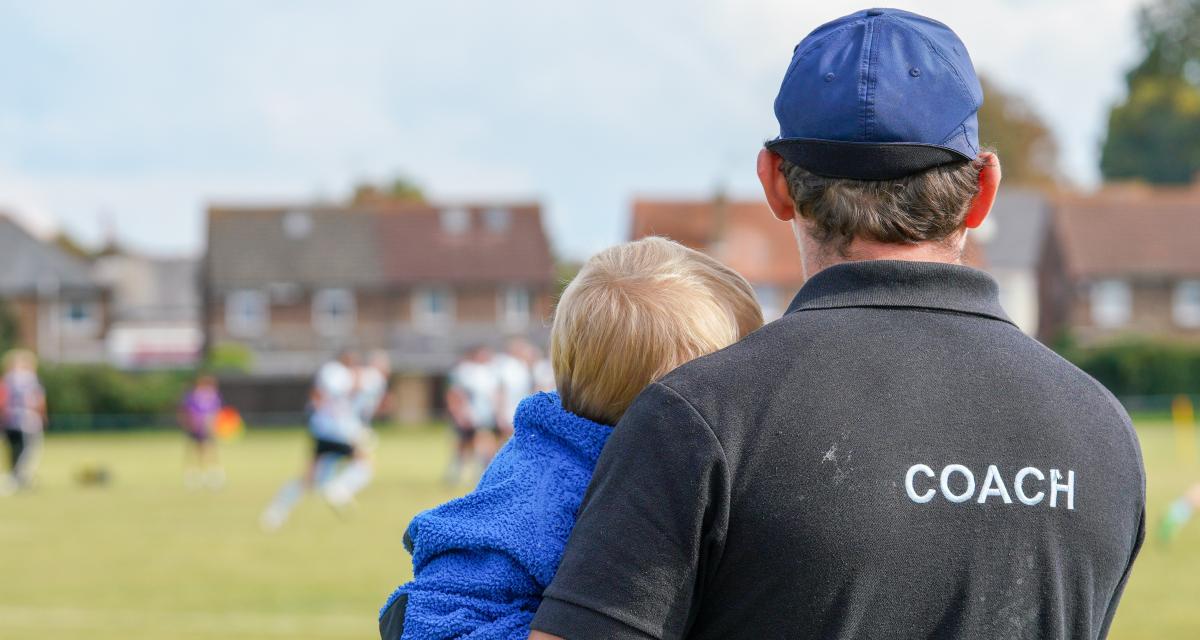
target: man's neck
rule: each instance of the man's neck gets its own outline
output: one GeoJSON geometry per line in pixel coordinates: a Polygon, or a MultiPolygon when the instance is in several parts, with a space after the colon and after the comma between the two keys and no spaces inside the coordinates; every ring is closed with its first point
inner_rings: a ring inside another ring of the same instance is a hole
{"type": "Polygon", "coordinates": [[[908,244],[885,243],[856,237],[845,250],[840,252],[830,247],[822,247],[805,234],[797,225],[793,225],[796,231],[806,279],[810,278],[823,269],[842,263],[877,260],[896,260],[958,264],[962,264],[962,255],[965,245],[965,231],[943,241],[908,244]]]}

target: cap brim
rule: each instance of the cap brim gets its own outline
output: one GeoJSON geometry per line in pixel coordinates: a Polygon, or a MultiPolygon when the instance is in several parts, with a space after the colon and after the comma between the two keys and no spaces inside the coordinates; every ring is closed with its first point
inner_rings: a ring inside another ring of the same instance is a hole
{"type": "Polygon", "coordinates": [[[870,143],[798,138],[779,138],[766,143],[767,148],[792,163],[816,175],[833,178],[875,181],[898,179],[942,165],[973,160],[970,156],[949,147],[916,143],[870,143]]]}

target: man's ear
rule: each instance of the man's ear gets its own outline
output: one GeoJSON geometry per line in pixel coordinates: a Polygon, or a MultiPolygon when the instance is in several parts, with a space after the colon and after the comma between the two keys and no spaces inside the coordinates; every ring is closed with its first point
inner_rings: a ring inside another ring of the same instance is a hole
{"type": "Polygon", "coordinates": [[[983,222],[993,207],[1001,180],[1001,168],[999,159],[993,152],[983,152],[978,158],[985,163],[979,174],[979,192],[972,201],[964,220],[965,227],[971,229],[978,228],[983,222]]]}
{"type": "Polygon", "coordinates": [[[762,185],[767,202],[774,216],[781,221],[791,221],[795,216],[795,206],[788,187],[786,178],[780,169],[782,157],[764,147],[759,153],[757,160],[757,174],[762,185]]]}

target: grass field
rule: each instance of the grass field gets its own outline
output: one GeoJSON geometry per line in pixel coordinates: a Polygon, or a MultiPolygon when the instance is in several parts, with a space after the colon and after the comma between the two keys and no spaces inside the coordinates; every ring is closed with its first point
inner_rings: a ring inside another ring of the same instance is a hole
{"type": "MultiPolygon", "coordinates": [[[[37,492],[0,500],[0,639],[13,640],[84,637],[94,640],[129,639],[360,639],[376,637],[375,610],[397,582],[407,578],[409,561],[400,544],[401,531],[415,512],[454,495],[438,479],[450,446],[441,430],[424,428],[384,431],[379,451],[380,473],[360,499],[360,508],[344,521],[315,498],[303,503],[283,531],[268,535],[257,529],[257,515],[281,483],[298,470],[306,451],[301,431],[256,432],[222,449],[230,480],[227,488],[217,493],[185,490],[181,480],[182,441],[175,433],[52,436],[48,441],[37,492]],[[81,467],[102,462],[114,473],[114,482],[104,489],[75,486],[72,474],[81,467]]],[[[1194,522],[1174,547],[1166,549],[1148,540],[1116,621],[1112,638],[1200,638],[1200,522],[1194,522]]],[[[1150,520],[1153,524],[1171,499],[1200,476],[1200,468],[1175,455],[1173,433],[1168,425],[1148,424],[1140,430],[1150,478],[1150,520]]]]}

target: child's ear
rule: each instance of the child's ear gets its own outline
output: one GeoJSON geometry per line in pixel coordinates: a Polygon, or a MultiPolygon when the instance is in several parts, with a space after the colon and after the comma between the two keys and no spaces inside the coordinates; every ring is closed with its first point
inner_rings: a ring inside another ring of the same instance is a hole
{"type": "Polygon", "coordinates": [[[758,154],[756,171],[763,188],[765,197],[774,216],[778,219],[785,222],[791,220],[795,217],[794,203],[788,187],[786,178],[781,170],[782,157],[764,147],[758,154]]]}

